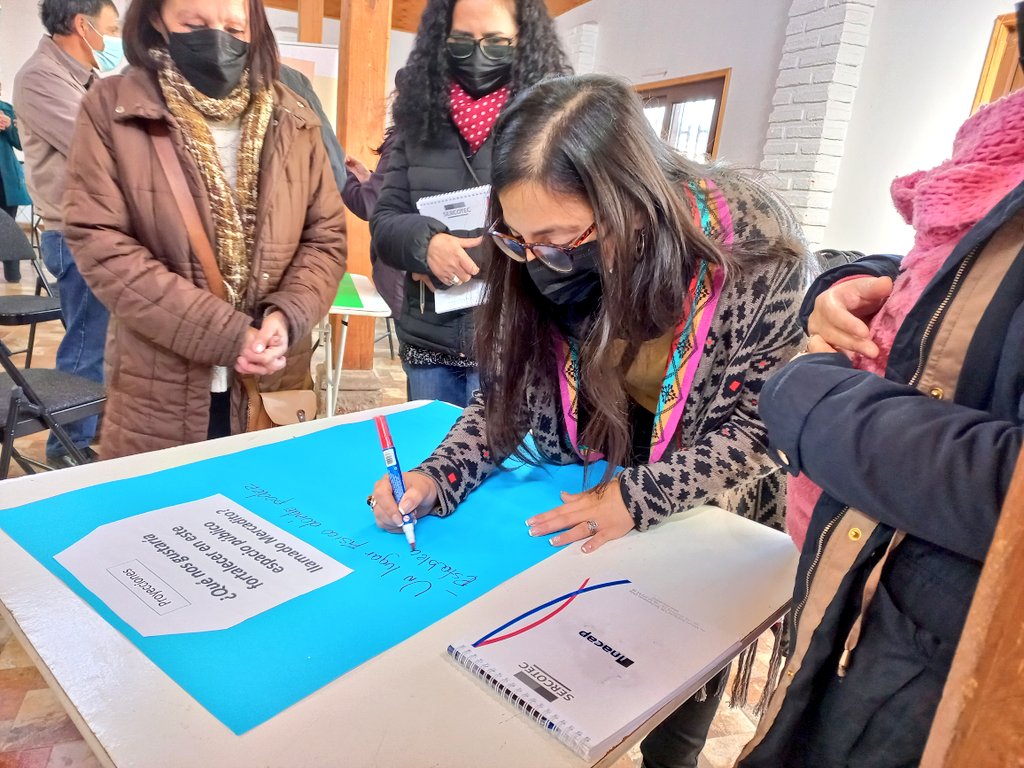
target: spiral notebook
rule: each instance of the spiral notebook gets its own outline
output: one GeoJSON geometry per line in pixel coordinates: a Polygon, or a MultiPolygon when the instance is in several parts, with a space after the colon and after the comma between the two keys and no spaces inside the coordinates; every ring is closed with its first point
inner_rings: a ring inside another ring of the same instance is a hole
{"type": "MultiPolygon", "coordinates": [[[[490,195],[490,185],[482,186],[422,198],[416,203],[420,215],[431,217],[445,224],[451,233],[457,237],[474,236],[487,225],[487,218],[490,195]]],[[[434,294],[435,312],[444,313],[473,307],[482,303],[484,296],[484,284],[482,280],[474,279],[462,285],[438,291],[434,294]]]]}
{"type": "Polygon", "coordinates": [[[503,620],[495,615],[495,627],[473,642],[449,646],[449,657],[472,673],[522,713],[531,718],[584,759],[592,760],[605,754],[668,703],[707,678],[740,648],[725,632],[679,611],[672,602],[625,578],[593,578],[553,593],[551,599],[520,605],[521,613],[503,620]]]}

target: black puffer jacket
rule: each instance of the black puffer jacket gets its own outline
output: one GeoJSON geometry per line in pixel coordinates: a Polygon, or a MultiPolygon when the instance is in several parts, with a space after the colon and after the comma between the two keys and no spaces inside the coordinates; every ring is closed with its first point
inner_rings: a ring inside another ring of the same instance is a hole
{"type": "MultiPolygon", "coordinates": [[[[488,184],[491,177],[492,141],[489,137],[479,151],[472,155],[454,124],[449,123],[441,131],[438,137],[428,144],[411,141],[399,134],[392,153],[390,165],[379,200],[371,218],[372,247],[374,255],[388,265],[406,271],[404,307],[397,323],[399,340],[404,344],[451,355],[461,359],[473,359],[473,310],[460,310],[439,315],[434,310],[434,298],[430,289],[424,289],[423,311],[421,311],[421,284],[412,278],[411,273],[431,274],[426,261],[428,243],[434,235],[450,231],[445,225],[435,219],[419,215],[415,204],[422,198],[488,184]]],[[[458,237],[477,237],[482,230],[451,232],[458,237]]],[[[439,290],[445,290],[444,279],[431,275],[439,290]]],[[[482,268],[479,249],[471,249],[470,254],[482,268]]]]}

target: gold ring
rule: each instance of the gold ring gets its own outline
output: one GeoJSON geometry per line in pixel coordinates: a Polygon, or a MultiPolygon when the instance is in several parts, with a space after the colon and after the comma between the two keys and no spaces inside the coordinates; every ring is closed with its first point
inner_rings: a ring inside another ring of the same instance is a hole
{"type": "Polygon", "coordinates": [[[372,494],[367,497],[366,502],[368,506],[372,509],[374,509],[377,503],[377,501],[372,494]]]}

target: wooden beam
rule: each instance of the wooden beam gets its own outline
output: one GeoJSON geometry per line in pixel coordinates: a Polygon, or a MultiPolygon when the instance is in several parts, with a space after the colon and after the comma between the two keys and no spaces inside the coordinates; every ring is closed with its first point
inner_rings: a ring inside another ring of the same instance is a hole
{"type": "Polygon", "coordinates": [[[298,41],[309,43],[322,43],[323,39],[324,5],[324,0],[298,0],[298,41]]]}
{"type": "Polygon", "coordinates": [[[392,28],[396,30],[414,33],[418,30],[420,21],[426,6],[426,0],[394,0],[394,8],[392,16],[392,28]]]}
{"type": "Polygon", "coordinates": [[[589,0],[547,0],[546,4],[550,14],[554,17],[558,16],[566,12],[582,5],[589,0]]]}
{"type": "MultiPolygon", "coordinates": [[[[426,0],[393,0],[393,9],[391,23],[393,29],[414,33],[417,31],[422,14],[426,4],[426,0]]],[[[547,0],[548,9],[552,16],[558,16],[567,11],[582,5],[589,0],[547,0]]],[[[264,0],[265,7],[293,11],[299,11],[300,0],[264,0]]],[[[324,13],[326,18],[338,19],[341,15],[343,0],[324,0],[324,13]]]]}
{"type": "MultiPolygon", "coordinates": [[[[341,7],[341,36],[339,48],[338,97],[338,137],[347,152],[358,157],[365,157],[382,142],[385,128],[388,58],[392,12],[392,0],[343,0],[341,7]]],[[[370,370],[373,364],[374,321],[367,318],[351,318],[344,364],[347,369],[370,370]]],[[[370,276],[370,237],[368,224],[347,211],[348,239],[348,270],[354,273],[370,276]]]]}
{"type": "MultiPolygon", "coordinates": [[[[264,0],[264,7],[295,12],[299,11],[300,0],[264,0]]],[[[324,0],[324,18],[338,19],[340,15],[341,0],[324,0]]]]}
{"type": "Polygon", "coordinates": [[[922,768],[965,768],[977,766],[1024,766],[1024,646],[1024,557],[1024,457],[1022,453],[988,554],[921,764],[922,768]]]}

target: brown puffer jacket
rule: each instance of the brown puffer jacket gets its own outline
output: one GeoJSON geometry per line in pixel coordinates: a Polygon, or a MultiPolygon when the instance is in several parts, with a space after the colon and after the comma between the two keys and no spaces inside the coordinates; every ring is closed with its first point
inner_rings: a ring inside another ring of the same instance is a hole
{"type": "MultiPolygon", "coordinates": [[[[346,246],[343,208],[313,112],[286,87],[275,84],[273,117],[265,141],[260,170],[256,238],[247,295],[254,314],[240,312],[210,293],[198,259],[192,254],[184,223],[152,147],[146,121],[165,121],[211,241],[215,242],[209,200],[198,170],[150,72],[133,68],[95,84],[82,104],[70,157],[65,201],[66,237],[82,276],[111,313],[106,349],[107,403],[102,432],[102,456],[113,458],[207,439],[212,365],[233,366],[243,346],[246,330],[270,307],[281,310],[288,320],[291,345],[285,370],[259,380],[263,392],[310,386],[311,329],[326,313],[344,271],[346,246]]],[[[244,430],[246,400],[237,376],[232,391],[232,432],[244,430]]]]}

